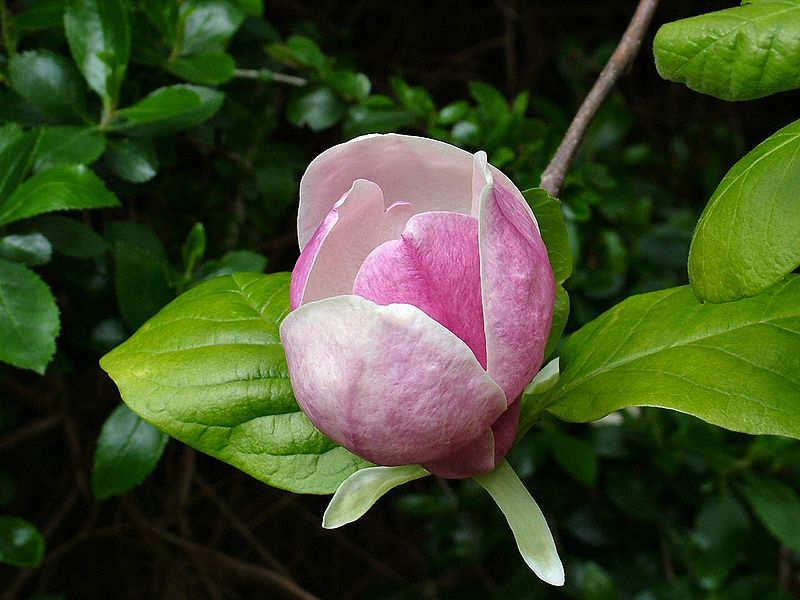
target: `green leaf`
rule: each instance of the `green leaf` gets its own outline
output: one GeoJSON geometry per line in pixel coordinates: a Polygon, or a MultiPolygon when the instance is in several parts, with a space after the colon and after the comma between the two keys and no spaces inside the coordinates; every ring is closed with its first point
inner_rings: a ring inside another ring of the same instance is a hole
{"type": "Polygon", "coordinates": [[[766,433],[800,437],[800,277],[792,276],[759,296],[723,304],[699,304],[687,286],[630,297],[583,327],[566,341],[561,352],[561,376],[558,384],[548,393],[549,410],[559,417],[571,421],[591,421],[624,407],[637,405],[667,408],[689,413],[714,424],[736,431],[754,434],[766,433]]]}
{"type": "Polygon", "coordinates": [[[190,231],[182,247],[182,258],[186,274],[191,274],[194,270],[195,265],[202,260],[205,254],[206,244],[206,236],[205,229],[202,223],[196,223],[190,231]]]}
{"type": "Polygon", "coordinates": [[[562,284],[572,273],[572,254],[568,234],[560,201],[550,196],[546,190],[539,188],[532,188],[523,192],[523,195],[533,211],[539,226],[540,231],[548,251],[548,255],[557,281],[562,284]]]}
{"type": "Polygon", "coordinates": [[[267,264],[267,259],[263,255],[249,251],[243,250],[228,253],[219,259],[209,261],[200,267],[195,274],[195,281],[199,282],[230,274],[241,272],[252,272],[259,273],[263,272],[267,264]]]}
{"type": "Polygon", "coordinates": [[[654,49],[657,70],[663,78],[685,84],[693,90],[727,100],[749,100],[800,87],[800,45],[796,42],[800,34],[800,0],[769,0],[710,13],[669,23],[661,27],[655,38],[654,49]]]}
{"type": "Polygon", "coordinates": [[[318,131],[326,129],[334,125],[341,120],[345,113],[345,105],[329,87],[310,87],[292,90],[287,104],[286,113],[288,121],[299,127],[306,125],[313,131],[318,131]]]}
{"type": "Polygon", "coordinates": [[[118,111],[118,120],[109,127],[133,136],[150,136],[161,135],[197,126],[212,117],[223,104],[224,94],[210,88],[181,84],[162,88],[156,90],[131,107],[118,111]]]}
{"type": "Polygon", "coordinates": [[[21,265],[0,259],[0,360],[20,368],[30,369],[42,375],[55,352],[55,339],[59,331],[59,320],[58,311],[52,294],[46,284],[34,273],[21,265]]]}
{"type": "Polygon", "coordinates": [[[0,153],[2,153],[8,146],[21,138],[23,134],[22,128],[16,123],[6,123],[0,127],[0,153]]]}
{"type": "Polygon", "coordinates": [[[190,0],[180,4],[180,17],[183,22],[183,36],[181,48],[181,55],[187,55],[219,51],[223,50],[231,38],[241,25],[245,16],[236,3],[224,0],[190,0]]]}
{"type": "Polygon", "coordinates": [[[68,117],[82,114],[85,106],[85,87],[80,75],[72,62],[57,54],[46,50],[34,50],[17,54],[9,62],[9,72],[11,87],[25,100],[46,113],[68,117]]]}
{"type": "Polygon", "coordinates": [[[264,4],[263,0],[235,0],[238,7],[248,16],[261,17],[264,11],[264,4]]]}
{"type": "Polygon", "coordinates": [[[592,446],[580,439],[556,430],[549,432],[548,438],[553,457],[562,469],[580,483],[592,488],[597,482],[598,464],[597,457],[592,446]]]}
{"type": "Polygon", "coordinates": [[[739,561],[742,548],[747,542],[750,530],[750,521],[746,512],[737,499],[729,493],[724,493],[706,501],[698,513],[689,548],[689,565],[703,588],[709,590],[720,589],[739,561]]]}
{"type": "Polygon", "coordinates": [[[33,2],[29,2],[23,10],[14,16],[15,26],[22,32],[31,32],[54,28],[60,28],[63,24],[63,16],[65,4],[65,0],[36,0],[33,2]]]}
{"type": "Polygon", "coordinates": [[[38,565],[44,556],[45,542],[41,534],[35,526],[21,518],[9,516],[0,516],[0,563],[21,567],[30,567],[38,565]]]}
{"type": "Polygon", "coordinates": [[[556,288],[556,296],[553,316],[551,325],[551,329],[545,350],[544,359],[547,360],[557,349],[568,320],[570,311],[570,301],[569,296],[565,289],[559,284],[556,288]]]}
{"type": "Polygon", "coordinates": [[[46,236],[55,251],[70,257],[85,259],[99,256],[109,249],[108,243],[96,232],[82,222],[58,215],[50,215],[36,219],[35,226],[40,232],[46,236]]]}
{"type": "Polygon", "coordinates": [[[88,165],[92,163],[102,155],[105,149],[106,141],[102,132],[93,127],[56,126],[56,127],[43,127],[34,162],[34,171],[40,171],[58,166],[78,164],[88,165]]]}
{"type": "Polygon", "coordinates": [[[371,82],[365,74],[344,70],[333,70],[325,75],[323,80],[346,99],[361,102],[366,100],[371,90],[371,82]]]}
{"type": "Polygon", "coordinates": [[[21,185],[4,201],[0,203],[0,225],[15,221],[47,212],[61,210],[99,208],[119,205],[117,198],[90,169],[82,165],[73,165],[53,168],[36,174],[21,185]]]}
{"type": "MultiPolygon", "coordinates": [[[[31,168],[40,138],[40,133],[36,131],[30,131],[25,134],[14,136],[12,141],[7,141],[4,147],[0,152],[0,207],[3,202],[19,184],[31,168]]],[[[7,132],[7,140],[12,139],[12,135],[7,132]]]]}
{"type": "Polygon", "coordinates": [[[396,131],[410,125],[415,118],[408,110],[398,107],[389,98],[378,96],[372,96],[365,104],[353,106],[349,108],[343,127],[343,135],[348,138],[368,133],[383,133],[396,131]]]}
{"type": "Polygon", "coordinates": [[[0,257],[15,262],[20,262],[29,266],[37,266],[45,264],[50,261],[52,254],[52,247],[47,238],[40,233],[29,233],[31,234],[14,235],[10,235],[0,238],[0,257]]]}
{"type": "Polygon", "coordinates": [[[287,41],[287,47],[293,59],[302,65],[314,68],[320,70],[326,65],[327,59],[316,43],[308,37],[296,35],[290,37],[287,41]]]}
{"type": "Polygon", "coordinates": [[[110,143],[105,159],[113,173],[124,180],[134,183],[142,183],[151,179],[156,175],[159,165],[158,158],[154,147],[148,140],[127,139],[110,143]]]}
{"type": "Polygon", "coordinates": [[[689,254],[689,275],[694,291],[701,300],[723,302],[757,294],[800,266],[800,204],[797,200],[800,196],[800,119],[774,134],[744,157],[729,171],[712,196],[697,225],[689,254]]]}
{"type": "Polygon", "coordinates": [[[217,85],[230,80],[234,75],[236,65],[234,60],[227,52],[218,51],[173,58],[165,62],[165,68],[171,73],[183,79],[193,83],[208,85],[217,85]]]}
{"type": "Polygon", "coordinates": [[[122,494],[139,485],[155,469],[169,437],[143,420],[124,404],[120,404],[111,414],[105,422],[100,433],[94,458],[94,465],[92,473],[92,491],[95,497],[102,499],[122,494]]]}
{"type": "Polygon", "coordinates": [[[112,243],[115,289],[118,307],[125,322],[134,330],[155,314],[174,297],[170,284],[170,268],[164,247],[154,233],[148,227],[132,222],[111,223],[107,229],[107,236],[112,243]]]}
{"type": "Polygon", "coordinates": [[[124,79],[131,48],[131,30],[129,16],[129,8],[127,0],[68,0],[64,20],[66,35],[73,57],[91,89],[100,95],[107,111],[113,110],[117,102],[121,85],[124,79]]]}
{"type": "Polygon", "coordinates": [[[332,493],[346,477],[367,464],[321,434],[298,408],[294,399],[278,331],[279,322],[289,311],[289,273],[267,275],[239,274],[217,278],[199,285],[177,298],[146,324],[135,335],[102,359],[101,366],[113,377],[129,407],[173,437],[222,460],[271,485],[301,493],[332,493]]]}
{"type": "Polygon", "coordinates": [[[772,535],[795,552],[800,554],[800,498],[795,490],[776,480],[769,478],[752,476],[748,480],[743,489],[745,497],[758,518],[772,535]]]}

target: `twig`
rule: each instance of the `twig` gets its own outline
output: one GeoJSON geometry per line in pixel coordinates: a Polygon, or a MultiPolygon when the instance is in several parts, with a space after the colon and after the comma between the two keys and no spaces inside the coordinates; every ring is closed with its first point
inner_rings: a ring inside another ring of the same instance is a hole
{"type": "Polygon", "coordinates": [[[238,78],[253,79],[263,81],[274,81],[294,86],[301,87],[307,85],[308,81],[304,78],[277,72],[267,69],[235,69],[234,76],[238,78]]]}
{"type": "Polygon", "coordinates": [[[25,441],[49,430],[59,423],[62,417],[60,415],[56,415],[35,420],[24,426],[0,438],[0,452],[7,450],[19,443],[25,441]]]}
{"type": "Polygon", "coordinates": [[[553,158],[542,175],[540,185],[552,195],[557,196],[564,181],[568,169],[592,119],[623,72],[632,63],[637,53],[660,0],[640,0],[637,8],[617,47],[576,114],[553,158]]]}

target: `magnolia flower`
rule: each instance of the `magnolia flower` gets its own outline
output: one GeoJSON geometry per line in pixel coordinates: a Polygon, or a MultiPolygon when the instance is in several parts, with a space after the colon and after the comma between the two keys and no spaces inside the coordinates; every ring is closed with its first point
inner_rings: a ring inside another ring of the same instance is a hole
{"type": "Polygon", "coordinates": [[[485,152],[470,154],[449,144],[423,138],[391,134],[363,136],[325,151],[310,164],[301,182],[298,231],[301,254],[293,271],[290,294],[292,310],[280,327],[296,402],[320,430],[350,451],[378,465],[422,465],[427,471],[443,477],[465,478],[493,471],[512,446],[517,430],[521,393],[540,368],[551,325],[556,283],[536,221],[518,188],[501,172],[487,163],[485,152]]]}

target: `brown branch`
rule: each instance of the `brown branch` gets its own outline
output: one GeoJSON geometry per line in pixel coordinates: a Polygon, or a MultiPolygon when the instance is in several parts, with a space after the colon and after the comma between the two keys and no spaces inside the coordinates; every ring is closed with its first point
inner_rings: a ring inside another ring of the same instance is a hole
{"type": "Polygon", "coordinates": [[[557,196],[565,179],[568,168],[573,159],[591,121],[620,76],[633,61],[637,54],[658,4],[659,0],[640,0],[637,8],[617,47],[576,114],[553,158],[541,176],[540,186],[553,196],[557,196]]]}
{"type": "Polygon", "coordinates": [[[51,429],[61,421],[61,415],[56,415],[35,420],[18,429],[0,438],[0,452],[7,450],[19,443],[28,440],[51,429]]]}

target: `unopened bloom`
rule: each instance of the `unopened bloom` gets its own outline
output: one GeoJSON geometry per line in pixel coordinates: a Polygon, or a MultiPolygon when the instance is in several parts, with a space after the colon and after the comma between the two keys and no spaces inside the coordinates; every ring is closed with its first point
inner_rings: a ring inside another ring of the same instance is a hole
{"type": "Polygon", "coordinates": [[[541,366],[553,312],[555,281],[536,220],[518,189],[502,172],[487,164],[485,152],[470,154],[451,145],[423,138],[391,134],[365,136],[329,149],[311,163],[301,181],[298,232],[301,254],[292,274],[291,311],[280,328],[297,403],[321,431],[359,456],[380,465],[419,464],[442,477],[466,477],[491,471],[511,448],[517,431],[521,393],[541,366]]]}

